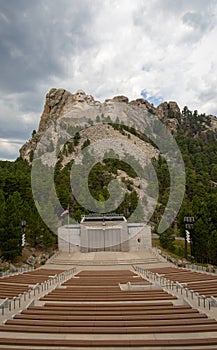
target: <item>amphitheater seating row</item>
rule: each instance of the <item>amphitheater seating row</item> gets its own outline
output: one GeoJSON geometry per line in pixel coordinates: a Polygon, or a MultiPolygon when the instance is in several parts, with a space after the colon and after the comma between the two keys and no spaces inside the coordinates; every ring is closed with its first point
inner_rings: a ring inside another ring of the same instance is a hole
{"type": "Polygon", "coordinates": [[[11,298],[16,297],[20,294],[24,292],[29,290],[29,288],[30,288],[38,283],[42,283],[49,279],[51,277],[63,272],[65,270],[55,269],[46,269],[40,268],[42,269],[38,269],[28,272],[26,272],[19,274],[11,276],[1,277],[0,280],[0,299],[11,298]]]}
{"type": "MultiPolygon", "coordinates": [[[[62,284],[63,288],[57,288],[40,299],[44,301],[62,301],[73,302],[77,301],[84,302],[105,301],[110,302],[114,301],[149,300],[165,300],[175,298],[169,295],[161,289],[149,290],[144,290],[142,294],[140,291],[122,291],[119,286],[119,284],[124,284],[136,282],[144,284],[144,279],[138,276],[134,273],[126,270],[127,271],[109,272],[108,270],[106,274],[98,271],[85,272],[81,272],[76,275],[77,278],[72,278],[62,284]],[[74,286],[79,286],[81,289],[74,288],[74,286]]],[[[147,285],[151,284],[147,281],[145,281],[147,285]]]]}
{"type": "Polygon", "coordinates": [[[153,268],[148,270],[154,273],[157,273],[169,280],[183,284],[183,286],[188,288],[188,289],[198,293],[207,297],[217,297],[217,276],[213,274],[209,273],[199,272],[190,271],[185,269],[180,269],[173,267],[167,268],[153,268]]]}
{"type": "Polygon", "coordinates": [[[217,297],[217,281],[210,281],[212,280],[205,282],[190,283],[192,282],[186,284],[186,287],[191,290],[195,290],[193,291],[200,293],[198,294],[204,295],[207,297],[212,297],[210,296],[217,297]]]}
{"type": "Polygon", "coordinates": [[[177,299],[161,289],[152,289],[153,286],[146,281],[146,290],[122,290],[119,285],[123,279],[126,283],[132,280],[137,280],[136,274],[123,270],[123,272],[114,270],[103,273],[85,271],[77,274],[74,282],[64,283],[59,287],[42,298],[39,305],[31,306],[15,316],[0,327],[2,334],[0,341],[0,349],[31,349],[35,350],[48,349],[73,349],[97,347],[101,349],[108,348],[120,348],[124,349],[135,348],[146,350],[164,349],[179,350],[191,347],[196,350],[217,349],[217,321],[209,317],[188,305],[180,304],[177,299]],[[95,284],[98,277],[99,287],[95,284]],[[84,279],[88,284],[82,284],[84,279]]]}
{"type": "Polygon", "coordinates": [[[187,348],[185,347],[191,347],[187,349],[202,350],[216,350],[217,338],[200,338],[194,337],[196,338],[168,339],[120,339],[122,340],[114,339],[102,340],[74,339],[45,339],[47,338],[39,339],[33,339],[21,338],[17,339],[5,338],[0,338],[0,344],[8,346],[0,349],[3,350],[15,350],[20,349],[25,350],[29,350],[30,348],[34,350],[42,349],[50,349],[55,350],[62,349],[69,349],[86,348],[88,349],[93,348],[97,348],[101,349],[110,348],[114,349],[117,348],[125,349],[137,347],[144,350],[157,349],[161,349],[182,350],[187,348]],[[209,347],[214,346],[216,347],[209,347]]]}

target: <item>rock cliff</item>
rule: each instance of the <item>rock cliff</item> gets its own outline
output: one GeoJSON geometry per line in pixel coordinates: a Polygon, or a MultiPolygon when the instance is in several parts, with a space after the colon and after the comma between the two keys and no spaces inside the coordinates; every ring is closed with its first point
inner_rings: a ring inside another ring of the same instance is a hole
{"type": "MultiPolygon", "coordinates": [[[[43,112],[40,121],[38,130],[33,136],[20,150],[20,156],[24,159],[31,163],[34,151],[44,134],[48,131],[51,126],[64,120],[68,122],[72,120],[83,120],[85,126],[85,120],[91,121],[91,126],[94,121],[101,118],[101,121],[109,123],[110,121],[115,122],[120,118],[121,122],[129,126],[135,126],[136,129],[141,131],[139,127],[139,121],[145,120],[144,115],[157,116],[157,118],[163,122],[172,134],[176,135],[177,129],[182,122],[183,117],[176,102],[171,101],[162,103],[156,108],[146,100],[141,98],[131,101],[125,96],[116,96],[106,100],[102,103],[95,100],[93,96],[86,94],[83,90],[79,90],[75,93],[72,93],[63,89],[58,89],[52,88],[47,94],[43,112]]],[[[105,136],[105,132],[93,126],[92,131],[95,136],[98,132],[97,138],[105,136]]],[[[217,121],[215,117],[210,117],[212,128],[216,128],[217,121]]],[[[56,136],[55,134],[49,134],[49,138],[55,140],[56,136]]],[[[111,130],[110,131],[110,137],[112,137],[111,130]]],[[[91,134],[87,137],[91,139],[91,134]]],[[[83,137],[85,140],[85,131],[83,137]]]]}

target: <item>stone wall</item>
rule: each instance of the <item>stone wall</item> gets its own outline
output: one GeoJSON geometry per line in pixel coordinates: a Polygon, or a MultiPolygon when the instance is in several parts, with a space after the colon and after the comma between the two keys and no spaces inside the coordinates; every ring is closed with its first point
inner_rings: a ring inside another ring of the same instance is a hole
{"type": "Polygon", "coordinates": [[[65,225],[67,226],[63,226],[58,229],[58,247],[59,251],[67,252],[71,253],[72,252],[80,251],[80,225],[65,225]]]}
{"type": "Polygon", "coordinates": [[[146,248],[150,248],[152,247],[151,228],[150,226],[142,224],[143,223],[128,223],[129,241],[129,250],[131,251],[138,250],[138,248],[142,249],[146,248]]]}
{"type": "Polygon", "coordinates": [[[151,248],[152,244],[151,237],[151,230],[150,226],[138,223],[132,223],[122,222],[107,228],[103,231],[102,226],[89,226],[88,224],[63,226],[58,229],[58,250],[71,253],[78,251],[84,252],[93,251],[134,251],[140,249],[151,248]],[[91,236],[93,240],[89,240],[91,236]]]}

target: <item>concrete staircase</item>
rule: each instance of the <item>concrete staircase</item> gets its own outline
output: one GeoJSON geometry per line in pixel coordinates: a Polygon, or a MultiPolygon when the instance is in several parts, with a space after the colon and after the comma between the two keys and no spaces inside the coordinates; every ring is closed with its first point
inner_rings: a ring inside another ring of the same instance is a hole
{"type": "Polygon", "coordinates": [[[160,258],[155,255],[152,251],[148,250],[141,250],[127,253],[125,252],[100,252],[82,253],[78,252],[70,254],[63,252],[59,252],[49,259],[49,264],[54,265],[66,265],[81,266],[104,266],[127,265],[139,265],[160,264],[160,258]]]}

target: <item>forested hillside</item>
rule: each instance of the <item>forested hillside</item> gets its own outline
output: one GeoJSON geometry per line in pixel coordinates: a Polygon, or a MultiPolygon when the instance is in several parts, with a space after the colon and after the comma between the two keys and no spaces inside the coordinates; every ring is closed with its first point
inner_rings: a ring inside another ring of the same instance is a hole
{"type": "MultiPolygon", "coordinates": [[[[192,255],[196,262],[217,264],[217,145],[216,132],[210,130],[206,131],[206,125],[209,125],[210,121],[209,117],[203,114],[199,116],[196,111],[192,113],[186,106],[182,113],[182,122],[179,126],[176,139],[182,154],[185,163],[186,179],[186,190],[185,197],[179,212],[177,219],[177,226],[179,235],[185,236],[185,230],[184,217],[190,216],[194,217],[194,223],[192,233],[192,255]]],[[[163,210],[167,201],[169,190],[167,167],[163,159],[159,158],[155,165],[158,173],[158,176],[161,186],[159,202],[161,203],[154,215],[155,219],[163,210]]],[[[173,237],[174,230],[176,225],[173,225],[173,230],[169,229],[162,234],[161,241],[164,247],[168,248],[174,252],[173,237]]]]}
{"type": "MultiPolygon", "coordinates": [[[[185,236],[184,216],[193,216],[195,221],[192,233],[193,243],[192,255],[195,261],[217,265],[217,143],[215,130],[209,129],[210,123],[210,117],[189,111],[186,106],[181,114],[169,112],[167,120],[177,120],[177,128],[174,136],[182,153],[186,169],[186,190],[185,197],[177,217],[171,228],[161,234],[160,240],[163,246],[174,252],[174,235],[185,236]]],[[[26,241],[33,247],[50,247],[56,242],[56,238],[45,225],[39,215],[33,199],[31,187],[31,164],[19,157],[15,162],[0,161],[0,255],[7,259],[12,260],[22,253],[21,240],[21,221],[26,220],[26,241]]],[[[107,186],[111,179],[116,178],[119,170],[124,174],[120,179],[125,183],[127,190],[124,201],[117,209],[116,213],[122,213],[127,217],[132,213],[137,204],[138,196],[134,180],[136,175],[133,169],[124,162],[111,158],[101,163],[96,164],[91,171],[89,178],[89,186],[91,194],[97,199],[103,202],[108,196],[107,186]]],[[[79,131],[71,142],[64,147],[59,154],[55,170],[55,181],[56,191],[63,208],[70,207],[70,215],[79,221],[82,214],[87,214],[88,210],[82,207],[75,199],[71,193],[70,186],[70,169],[74,159],[71,159],[67,164],[63,164],[64,154],[72,152],[77,146],[84,148],[91,143],[88,138],[81,144],[79,131]]],[[[166,206],[169,195],[170,185],[170,179],[166,162],[163,157],[159,155],[158,159],[153,158],[152,162],[156,170],[159,186],[159,193],[158,204],[151,219],[152,223],[158,224],[166,206]]],[[[120,133],[130,132],[145,142],[149,141],[137,131],[127,129],[123,126],[109,125],[112,127],[118,129],[120,133]]]]}
{"type": "Polygon", "coordinates": [[[21,221],[26,221],[26,237],[29,244],[33,247],[38,246],[42,248],[45,248],[53,245],[55,239],[41,219],[36,208],[32,197],[31,182],[31,168],[26,161],[19,158],[14,162],[0,161],[0,247],[1,255],[6,259],[13,260],[22,253],[21,241],[22,233],[21,221]]]}

